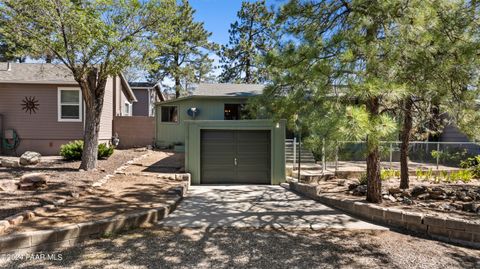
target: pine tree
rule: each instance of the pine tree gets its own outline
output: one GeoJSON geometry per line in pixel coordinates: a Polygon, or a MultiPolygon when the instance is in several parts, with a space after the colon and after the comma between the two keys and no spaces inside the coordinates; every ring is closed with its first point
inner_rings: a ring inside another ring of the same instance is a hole
{"type": "Polygon", "coordinates": [[[229,32],[230,36],[228,45],[222,47],[220,55],[223,71],[220,77],[221,81],[228,82],[259,83],[266,80],[266,73],[265,66],[261,60],[261,56],[263,56],[273,47],[276,40],[277,29],[274,23],[274,12],[268,9],[264,0],[251,3],[244,0],[241,9],[237,14],[238,20],[231,24],[229,32]]]}
{"type": "Polygon", "coordinates": [[[150,66],[150,80],[159,81],[168,78],[174,81],[176,98],[180,97],[183,83],[184,88],[188,88],[189,83],[199,82],[211,72],[213,60],[208,57],[209,51],[216,49],[216,45],[208,40],[212,33],[205,30],[202,22],[195,22],[193,17],[195,12],[187,0],[183,0],[179,5],[175,0],[169,0],[163,2],[163,7],[169,14],[164,22],[158,24],[151,30],[153,34],[151,38],[153,49],[147,56],[150,66]]]}

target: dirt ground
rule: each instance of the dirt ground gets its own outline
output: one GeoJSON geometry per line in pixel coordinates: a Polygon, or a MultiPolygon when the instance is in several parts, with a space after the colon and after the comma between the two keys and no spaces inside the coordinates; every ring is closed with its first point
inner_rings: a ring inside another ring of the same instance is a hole
{"type": "Polygon", "coordinates": [[[106,160],[99,160],[97,171],[82,172],[78,170],[81,162],[68,162],[58,159],[53,161],[43,162],[35,166],[31,166],[16,168],[12,168],[0,167],[0,180],[6,180],[18,178],[27,173],[38,172],[48,175],[47,188],[41,190],[31,191],[27,191],[19,190],[11,192],[0,192],[0,219],[10,216],[25,210],[30,210],[38,207],[66,197],[70,197],[72,192],[79,192],[83,190],[94,182],[109,174],[126,162],[145,153],[133,150],[116,150],[112,156],[106,160]]]}
{"type": "Polygon", "coordinates": [[[155,228],[146,230],[137,230],[109,238],[91,240],[80,245],[58,252],[48,253],[56,255],[57,260],[18,260],[0,259],[0,267],[5,268],[134,268],[288,268],[396,268],[400,269],[423,268],[480,268],[480,251],[388,231],[369,231],[340,229],[312,231],[249,229],[232,228],[176,229],[155,228]]]}
{"type": "Polygon", "coordinates": [[[149,153],[148,157],[140,160],[136,163],[129,165],[126,171],[134,168],[143,172],[139,173],[116,174],[111,178],[105,184],[98,188],[89,188],[77,199],[68,200],[65,205],[58,206],[55,210],[44,211],[33,219],[7,230],[7,233],[35,230],[49,229],[53,227],[58,227],[76,223],[90,221],[114,216],[123,213],[146,209],[158,208],[164,206],[168,201],[172,201],[178,194],[170,190],[181,185],[185,185],[186,181],[178,181],[159,177],[157,172],[149,172],[150,166],[150,162],[153,160],[159,161],[170,158],[178,161],[183,159],[176,157],[176,154],[163,152],[154,152],[149,153]]]}
{"type": "MultiPolygon", "coordinates": [[[[397,201],[393,202],[388,199],[383,198],[382,206],[392,208],[396,208],[412,212],[427,213],[432,215],[443,216],[466,219],[480,222],[480,216],[478,213],[456,210],[452,207],[444,207],[445,205],[449,205],[453,202],[447,199],[443,200],[429,199],[422,200],[412,197],[413,204],[407,204],[401,201],[397,201]]],[[[366,196],[355,196],[349,193],[348,189],[348,185],[357,180],[351,179],[333,179],[326,181],[319,181],[315,183],[321,186],[320,191],[321,193],[331,195],[340,198],[347,198],[360,201],[364,201],[366,196]]],[[[416,186],[425,186],[431,189],[439,187],[447,191],[453,192],[467,189],[471,191],[478,192],[480,191],[480,183],[478,180],[474,180],[469,183],[444,183],[436,184],[432,182],[416,180],[413,176],[410,179],[410,188],[406,191],[410,191],[416,186]]],[[[399,179],[394,178],[382,182],[382,191],[383,195],[387,195],[390,188],[399,188],[399,179]]],[[[457,201],[457,203],[462,203],[457,201]]]]}

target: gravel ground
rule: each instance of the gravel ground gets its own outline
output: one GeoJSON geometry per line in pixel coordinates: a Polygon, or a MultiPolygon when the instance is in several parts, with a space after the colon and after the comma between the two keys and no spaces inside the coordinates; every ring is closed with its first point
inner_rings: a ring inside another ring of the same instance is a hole
{"type": "Polygon", "coordinates": [[[213,229],[180,229],[175,230],[156,228],[152,230],[136,230],[120,236],[89,241],[83,244],[55,254],[62,256],[62,261],[42,260],[14,261],[0,258],[0,267],[5,268],[379,268],[480,268],[480,251],[458,247],[440,242],[417,238],[389,231],[368,231],[329,230],[315,231],[256,230],[231,228],[213,229]]]}
{"type": "Polygon", "coordinates": [[[92,182],[100,179],[107,174],[111,173],[117,168],[126,162],[145,153],[132,150],[116,150],[112,156],[107,160],[99,160],[97,171],[81,172],[77,170],[81,162],[71,162],[61,161],[40,163],[39,165],[19,168],[10,168],[0,167],[0,180],[12,179],[17,178],[26,173],[35,172],[46,173],[49,177],[47,189],[32,191],[28,191],[0,192],[0,219],[13,215],[22,211],[36,208],[45,204],[49,201],[57,200],[66,196],[70,196],[71,192],[77,192],[90,185],[92,182]]]}

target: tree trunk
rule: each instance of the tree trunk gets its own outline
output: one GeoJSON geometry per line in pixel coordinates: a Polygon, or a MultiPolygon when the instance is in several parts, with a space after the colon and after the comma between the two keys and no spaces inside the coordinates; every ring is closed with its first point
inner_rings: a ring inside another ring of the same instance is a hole
{"type": "Polygon", "coordinates": [[[175,92],[176,98],[179,98],[180,97],[181,85],[180,79],[177,75],[175,78],[175,92]]]}
{"type": "Polygon", "coordinates": [[[410,138],[413,126],[412,111],[413,105],[413,101],[410,97],[405,100],[404,115],[403,124],[401,134],[400,162],[400,176],[401,174],[400,187],[402,189],[409,189],[409,180],[408,157],[408,151],[410,138]]]}
{"type": "MultiPolygon", "coordinates": [[[[366,201],[374,203],[380,203],[382,200],[381,192],[380,165],[380,154],[378,142],[378,138],[367,137],[367,145],[368,149],[367,162],[367,196],[366,201]]],[[[379,110],[380,106],[378,97],[372,97],[367,104],[367,108],[369,111],[370,117],[377,117],[379,114],[379,110]]]]}
{"type": "Polygon", "coordinates": [[[380,165],[380,156],[379,149],[378,145],[374,145],[369,151],[367,158],[367,196],[366,201],[374,203],[380,203],[382,200],[381,192],[380,165]]]}
{"type": "Polygon", "coordinates": [[[96,167],[98,156],[98,142],[100,125],[100,121],[103,105],[105,90],[107,79],[101,78],[98,77],[98,70],[92,70],[88,75],[86,80],[81,80],[79,83],[82,90],[82,93],[85,105],[85,117],[84,144],[81,164],[79,168],[87,171],[95,169],[96,167]]]}
{"type": "Polygon", "coordinates": [[[100,118],[96,110],[94,109],[86,109],[85,118],[84,144],[82,158],[80,169],[83,169],[87,171],[95,169],[96,167],[98,156],[98,144],[99,128],[99,124],[97,124],[96,117],[100,118]]]}

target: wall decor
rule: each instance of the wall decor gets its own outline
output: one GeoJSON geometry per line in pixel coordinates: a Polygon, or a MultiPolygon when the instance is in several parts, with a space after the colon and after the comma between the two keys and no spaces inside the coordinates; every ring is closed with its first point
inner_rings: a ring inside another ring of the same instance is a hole
{"type": "Polygon", "coordinates": [[[24,113],[28,113],[32,114],[32,112],[36,114],[36,113],[39,108],[39,102],[36,98],[31,96],[29,97],[26,96],[22,101],[22,105],[21,103],[22,109],[26,112],[24,113]]]}

